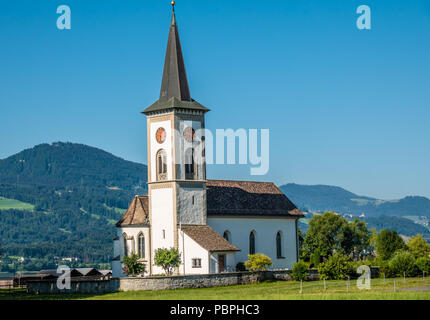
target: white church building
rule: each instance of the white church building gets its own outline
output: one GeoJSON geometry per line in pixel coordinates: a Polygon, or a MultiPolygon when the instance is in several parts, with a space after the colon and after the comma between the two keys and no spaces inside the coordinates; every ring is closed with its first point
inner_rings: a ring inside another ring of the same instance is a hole
{"type": "Polygon", "coordinates": [[[181,263],[175,274],[185,275],[230,272],[236,271],[237,263],[248,261],[248,254],[263,253],[271,258],[275,269],[291,268],[298,259],[298,220],[304,216],[291,201],[273,183],[242,181],[206,180],[205,147],[204,134],[196,134],[205,128],[205,115],[209,110],[191,98],[188,84],[175,15],[173,11],[168,41],[160,99],[143,111],[147,118],[148,176],[148,194],[144,196],[136,196],[123,216],[117,224],[117,235],[114,241],[114,258],[112,262],[113,277],[125,277],[121,262],[124,256],[133,253],[139,254],[142,263],[146,264],[146,276],[163,274],[163,270],[154,265],[154,253],[159,248],[175,248],[180,252],[181,263]]]}

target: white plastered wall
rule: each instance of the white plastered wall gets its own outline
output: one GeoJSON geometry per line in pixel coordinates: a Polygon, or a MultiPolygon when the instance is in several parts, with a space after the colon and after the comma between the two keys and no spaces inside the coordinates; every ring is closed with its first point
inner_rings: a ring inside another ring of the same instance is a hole
{"type": "Polygon", "coordinates": [[[181,258],[181,264],[179,270],[180,274],[209,274],[209,252],[202,247],[191,238],[180,230],[178,234],[179,238],[179,250],[181,258]],[[192,268],[192,259],[197,259],[201,259],[201,268],[192,268]]]}
{"type": "Polygon", "coordinates": [[[251,231],[255,231],[256,239],[256,253],[262,253],[268,256],[272,259],[274,269],[291,269],[294,264],[297,260],[296,233],[296,224],[295,219],[286,218],[282,219],[278,218],[241,218],[213,217],[208,217],[207,224],[222,236],[225,231],[229,231],[231,237],[230,242],[242,251],[236,253],[235,259],[235,263],[247,261],[249,252],[249,238],[251,231]],[[282,232],[282,251],[283,259],[278,259],[276,249],[276,236],[279,230],[282,232]]]}
{"type": "MultiPolygon", "coordinates": [[[[152,223],[151,227],[152,245],[152,250],[151,254],[154,255],[154,252],[159,248],[169,249],[175,246],[174,237],[174,227],[173,188],[161,188],[151,190],[151,197],[150,195],[152,223]]],[[[161,267],[153,266],[153,274],[163,274],[164,272],[161,267]]]]}

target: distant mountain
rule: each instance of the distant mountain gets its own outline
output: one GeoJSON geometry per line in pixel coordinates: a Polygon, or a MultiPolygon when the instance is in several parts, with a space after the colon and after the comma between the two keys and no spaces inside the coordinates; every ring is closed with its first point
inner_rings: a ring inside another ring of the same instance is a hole
{"type": "Polygon", "coordinates": [[[90,186],[92,188],[113,188],[142,190],[146,188],[147,174],[146,166],[121,159],[109,153],[99,149],[80,144],[66,143],[41,144],[31,149],[25,150],[4,160],[0,160],[0,183],[5,184],[32,185],[62,188],[77,188],[90,186]]]}
{"type": "Polygon", "coordinates": [[[313,211],[335,211],[340,213],[358,215],[364,214],[368,216],[425,216],[430,218],[430,200],[424,197],[413,196],[409,196],[399,200],[386,201],[364,196],[360,196],[339,187],[320,185],[309,185],[287,184],[279,187],[298,207],[313,211]]]}
{"type": "Polygon", "coordinates": [[[24,151],[0,161],[0,201],[7,199],[14,199],[34,206],[34,210],[28,211],[13,209],[0,211],[0,246],[6,254],[42,258],[49,256],[77,257],[86,262],[108,262],[112,255],[112,239],[115,233],[114,223],[119,219],[135,194],[146,194],[147,166],[124,160],[102,150],[81,144],[59,143],[43,144],[24,151]]]}

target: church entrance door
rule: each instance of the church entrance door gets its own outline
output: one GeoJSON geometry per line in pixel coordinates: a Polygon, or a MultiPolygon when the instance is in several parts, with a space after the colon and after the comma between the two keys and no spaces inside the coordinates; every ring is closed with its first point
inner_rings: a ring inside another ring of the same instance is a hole
{"type": "Polygon", "coordinates": [[[221,273],[225,271],[225,264],[226,256],[224,255],[219,255],[218,257],[219,269],[219,273],[221,273]]]}

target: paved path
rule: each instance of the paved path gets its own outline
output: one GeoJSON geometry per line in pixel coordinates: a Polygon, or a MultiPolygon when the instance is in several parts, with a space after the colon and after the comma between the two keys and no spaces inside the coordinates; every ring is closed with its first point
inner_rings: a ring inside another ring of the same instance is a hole
{"type": "Polygon", "coordinates": [[[416,287],[418,288],[413,288],[399,289],[396,291],[430,291],[430,287],[416,287]]]}

